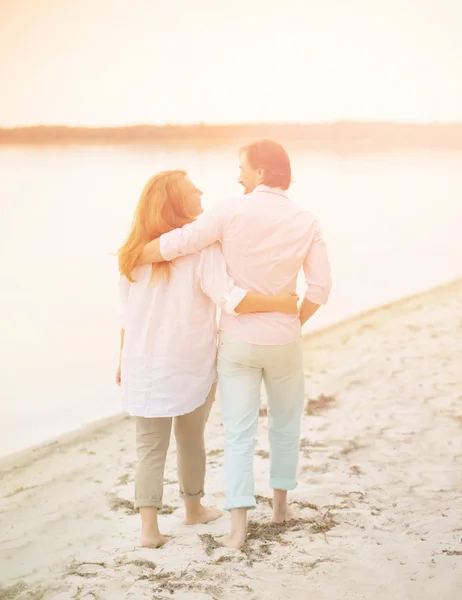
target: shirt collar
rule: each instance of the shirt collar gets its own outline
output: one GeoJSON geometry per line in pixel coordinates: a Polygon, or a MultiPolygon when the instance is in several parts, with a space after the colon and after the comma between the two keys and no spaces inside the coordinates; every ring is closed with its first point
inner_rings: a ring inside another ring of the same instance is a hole
{"type": "Polygon", "coordinates": [[[263,184],[259,184],[254,190],[254,194],[256,192],[260,192],[269,193],[281,196],[287,198],[287,195],[285,191],[280,188],[275,187],[271,187],[263,184]]]}

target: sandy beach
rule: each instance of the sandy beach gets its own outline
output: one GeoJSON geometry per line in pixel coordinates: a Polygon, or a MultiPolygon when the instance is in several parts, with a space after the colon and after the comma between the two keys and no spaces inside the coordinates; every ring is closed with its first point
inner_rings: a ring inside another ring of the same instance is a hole
{"type": "MultiPolygon", "coordinates": [[[[264,394],[255,462],[257,507],[252,513],[248,541],[242,551],[221,548],[215,538],[228,530],[228,514],[208,526],[183,526],[182,505],[177,492],[174,439],[167,459],[162,530],[170,539],[161,550],[139,548],[139,516],[133,512],[134,428],[131,419],[121,416],[99,423],[46,445],[0,461],[0,600],[122,600],[165,599],[212,600],[269,598],[299,600],[457,600],[462,598],[462,279],[362,315],[305,337],[306,413],[303,418],[299,486],[290,496],[296,519],[280,526],[270,525],[267,423],[264,394]]],[[[223,506],[222,468],[224,435],[217,401],[207,428],[208,471],[206,503],[223,506]]]]}

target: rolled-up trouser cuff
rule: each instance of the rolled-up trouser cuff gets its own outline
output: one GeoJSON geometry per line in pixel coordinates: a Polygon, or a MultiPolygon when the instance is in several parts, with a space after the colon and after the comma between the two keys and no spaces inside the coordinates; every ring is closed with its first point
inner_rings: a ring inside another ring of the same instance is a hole
{"type": "Polygon", "coordinates": [[[204,491],[202,490],[199,492],[195,494],[189,494],[184,492],[180,490],[179,492],[179,496],[183,499],[191,500],[195,500],[195,499],[199,500],[204,497],[204,491]]]}
{"type": "Polygon", "coordinates": [[[243,496],[241,497],[235,497],[229,500],[227,499],[225,503],[224,510],[230,511],[235,508],[243,508],[252,509],[256,507],[256,501],[254,496],[243,496]]]}
{"type": "Polygon", "coordinates": [[[275,489],[287,491],[295,489],[297,486],[297,482],[295,479],[287,478],[270,478],[270,488],[274,490],[275,489]]]}
{"type": "Polygon", "coordinates": [[[161,509],[163,505],[162,500],[144,499],[137,499],[134,503],[134,508],[137,509],[145,507],[152,507],[156,508],[161,509]]]}

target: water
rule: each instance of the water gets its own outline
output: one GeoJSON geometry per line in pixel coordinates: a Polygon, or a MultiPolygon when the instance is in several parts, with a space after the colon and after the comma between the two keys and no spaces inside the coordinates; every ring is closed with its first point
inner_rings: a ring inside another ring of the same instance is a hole
{"type": "MultiPolygon", "coordinates": [[[[128,230],[135,203],[147,178],[163,168],[186,168],[195,183],[205,191],[204,203],[206,207],[240,192],[235,148],[184,149],[144,147],[0,147],[0,262],[2,267],[0,317],[0,351],[2,379],[0,407],[0,456],[46,440],[91,421],[119,412],[119,394],[114,382],[119,340],[116,252],[128,230]]],[[[321,327],[375,306],[414,293],[462,275],[462,244],[459,240],[462,217],[462,154],[423,152],[340,156],[294,148],[291,152],[294,182],[290,196],[310,209],[320,220],[328,243],[335,282],[330,304],[319,312],[308,329],[321,327]]]]}

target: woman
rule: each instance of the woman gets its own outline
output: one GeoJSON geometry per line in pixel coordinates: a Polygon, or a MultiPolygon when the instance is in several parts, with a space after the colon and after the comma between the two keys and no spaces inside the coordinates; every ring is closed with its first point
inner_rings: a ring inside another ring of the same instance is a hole
{"type": "Polygon", "coordinates": [[[135,506],[141,513],[141,545],[148,547],[160,547],[166,541],[159,531],[156,511],[162,506],[164,468],[173,419],[177,447],[179,488],[185,507],[185,524],[207,523],[219,518],[221,511],[200,504],[204,491],[205,466],[204,429],[215,394],[217,338],[216,305],[230,313],[278,311],[292,313],[297,311],[297,295],[265,296],[237,288],[227,272],[220,244],[215,244],[194,255],[180,257],[171,263],[135,266],[137,259],[146,243],[162,234],[192,221],[202,213],[201,192],[190,181],[185,171],[175,170],[160,172],[148,181],[138,202],[129,236],[119,251],[120,287],[122,301],[121,348],[117,382],[122,388],[124,409],[136,419],[137,465],[135,477],[135,506]]]}

